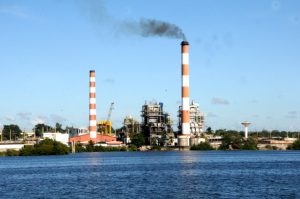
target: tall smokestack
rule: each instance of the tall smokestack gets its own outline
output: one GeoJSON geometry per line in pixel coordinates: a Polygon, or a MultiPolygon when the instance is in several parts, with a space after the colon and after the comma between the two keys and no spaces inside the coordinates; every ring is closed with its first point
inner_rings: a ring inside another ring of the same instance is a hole
{"type": "Polygon", "coordinates": [[[178,138],[178,142],[179,146],[186,147],[190,145],[189,143],[190,133],[190,109],[189,88],[189,43],[186,41],[182,41],[181,43],[182,73],[182,99],[181,126],[181,130],[182,130],[181,134],[178,138]]]}
{"type": "Polygon", "coordinates": [[[95,76],[95,72],[96,71],[92,70],[90,72],[90,82],[89,89],[90,87],[89,102],[89,129],[90,137],[91,139],[96,138],[97,134],[96,116],[96,85],[95,76]]]}

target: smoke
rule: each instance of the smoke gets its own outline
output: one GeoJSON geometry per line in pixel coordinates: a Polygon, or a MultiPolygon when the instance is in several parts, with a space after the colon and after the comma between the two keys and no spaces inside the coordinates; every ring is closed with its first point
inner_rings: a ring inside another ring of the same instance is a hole
{"type": "Polygon", "coordinates": [[[131,21],[124,22],[125,28],[131,33],[139,35],[143,37],[162,37],[180,39],[186,40],[185,34],[183,32],[181,28],[174,24],[167,22],[154,19],[141,19],[141,20],[137,22],[131,21]]]}
{"type": "Polygon", "coordinates": [[[96,24],[99,27],[103,25],[110,26],[117,29],[117,32],[123,34],[127,33],[144,37],[163,37],[168,38],[181,39],[186,40],[186,37],[182,29],[178,26],[174,24],[164,21],[153,19],[145,19],[143,18],[136,21],[132,20],[127,20],[123,21],[115,18],[107,11],[104,1],[87,0],[89,1],[84,1],[85,5],[82,7],[88,15],[92,22],[96,24]]]}

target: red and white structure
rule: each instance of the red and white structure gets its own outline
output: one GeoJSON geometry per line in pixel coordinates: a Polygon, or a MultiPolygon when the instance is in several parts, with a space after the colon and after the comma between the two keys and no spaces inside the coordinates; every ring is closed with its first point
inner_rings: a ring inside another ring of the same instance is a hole
{"type": "Polygon", "coordinates": [[[89,130],[90,138],[93,139],[97,137],[97,129],[96,112],[96,85],[95,76],[95,72],[96,71],[92,70],[90,72],[90,77],[89,86],[90,90],[89,95],[89,130]]]}
{"type": "Polygon", "coordinates": [[[181,43],[182,73],[182,104],[181,123],[181,130],[182,130],[181,134],[178,138],[178,142],[179,146],[186,147],[184,146],[189,146],[190,132],[190,109],[189,88],[189,43],[186,41],[182,41],[181,43]]]}

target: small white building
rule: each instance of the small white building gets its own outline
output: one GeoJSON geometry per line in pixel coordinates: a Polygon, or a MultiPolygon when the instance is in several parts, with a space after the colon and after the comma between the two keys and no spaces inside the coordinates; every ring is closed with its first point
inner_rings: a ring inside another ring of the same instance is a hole
{"type": "Polygon", "coordinates": [[[43,134],[43,138],[46,138],[54,140],[62,143],[66,145],[68,145],[69,139],[69,134],[65,133],[61,133],[57,132],[56,133],[52,132],[46,132],[44,133],[43,134]]]}

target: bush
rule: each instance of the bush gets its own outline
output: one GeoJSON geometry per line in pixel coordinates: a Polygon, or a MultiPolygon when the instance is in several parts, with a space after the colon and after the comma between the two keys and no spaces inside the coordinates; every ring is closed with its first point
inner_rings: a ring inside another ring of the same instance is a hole
{"type": "Polygon", "coordinates": [[[108,152],[123,151],[127,151],[127,147],[123,146],[119,147],[105,146],[106,147],[102,146],[95,146],[93,152],[108,152]]]}
{"type": "Polygon", "coordinates": [[[300,140],[296,140],[295,142],[287,147],[287,150],[300,150],[300,140]]]}
{"type": "Polygon", "coordinates": [[[197,145],[193,145],[190,149],[191,150],[214,150],[214,148],[207,142],[203,142],[197,145]]]}
{"type": "Polygon", "coordinates": [[[131,145],[128,147],[128,151],[137,151],[138,150],[136,146],[135,145],[131,145]]]}
{"type": "Polygon", "coordinates": [[[161,151],[161,148],[163,147],[159,146],[153,146],[152,145],[151,150],[156,151],[161,151]]]}
{"type": "Polygon", "coordinates": [[[82,143],[79,142],[75,144],[75,149],[76,153],[79,153],[87,151],[86,150],[82,144],[82,143]]]}
{"type": "Polygon", "coordinates": [[[34,155],[34,147],[30,145],[26,146],[26,144],[20,151],[19,155],[22,156],[27,156],[34,155]]]}
{"type": "Polygon", "coordinates": [[[20,150],[20,154],[21,156],[40,155],[64,155],[69,153],[70,151],[69,147],[64,144],[61,143],[50,139],[46,139],[35,145],[33,147],[31,146],[25,146],[20,150]]]}
{"type": "Polygon", "coordinates": [[[6,154],[6,156],[18,156],[19,155],[19,151],[12,149],[7,149],[6,154]]]}
{"type": "Polygon", "coordinates": [[[86,152],[94,152],[94,143],[91,139],[88,144],[89,145],[86,145],[85,149],[86,147],[86,152]]]}

